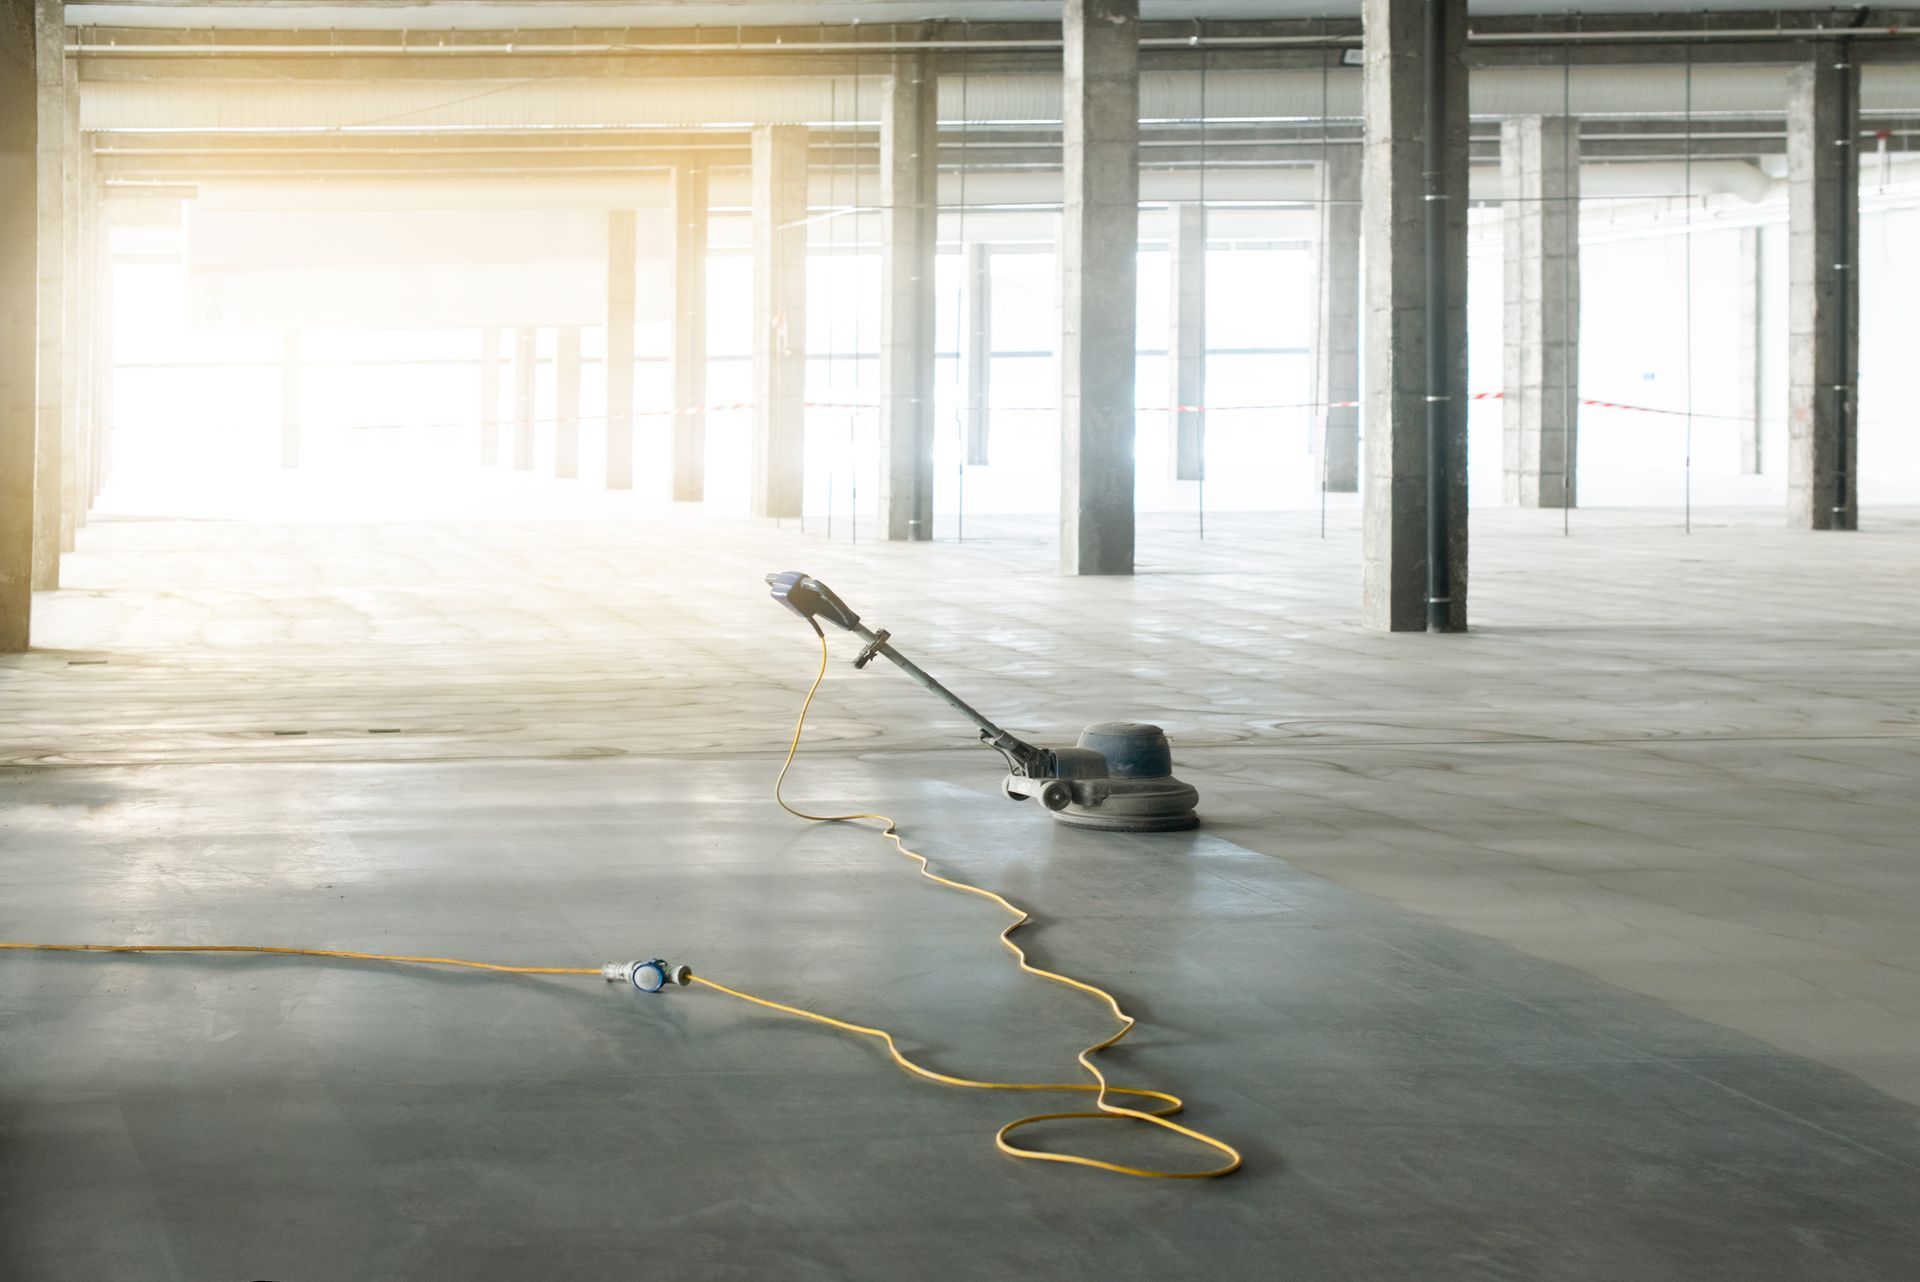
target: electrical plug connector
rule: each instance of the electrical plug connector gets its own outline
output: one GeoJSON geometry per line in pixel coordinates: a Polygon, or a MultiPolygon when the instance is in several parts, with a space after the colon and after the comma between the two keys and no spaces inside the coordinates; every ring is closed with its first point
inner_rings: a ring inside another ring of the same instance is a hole
{"type": "Polygon", "coordinates": [[[600,972],[607,981],[613,983],[628,983],[641,992],[657,993],[668,985],[686,986],[691,978],[691,969],[685,965],[671,965],[660,958],[620,963],[609,963],[602,966],[600,972]]]}

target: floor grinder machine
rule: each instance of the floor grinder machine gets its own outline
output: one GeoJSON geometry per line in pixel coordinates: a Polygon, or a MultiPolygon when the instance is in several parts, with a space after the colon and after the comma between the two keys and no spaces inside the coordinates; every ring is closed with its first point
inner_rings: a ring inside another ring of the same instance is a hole
{"type": "Polygon", "coordinates": [[[1197,827],[1197,789],[1173,777],[1169,742],[1159,726],[1128,722],[1104,722],[1085,727],[1074,747],[1043,748],[1025,742],[986,718],[895,649],[886,630],[871,630],[829,587],[800,571],[766,575],[773,598],[803,618],[830,623],[863,639],[867,643],[853,663],[856,669],[865,668],[874,658],[883,656],[978,727],[981,740],[1004,756],[1009,772],[1002,785],[1006,796],[1017,801],[1035,797],[1062,824],[1082,828],[1129,832],[1175,831],[1197,827]]]}

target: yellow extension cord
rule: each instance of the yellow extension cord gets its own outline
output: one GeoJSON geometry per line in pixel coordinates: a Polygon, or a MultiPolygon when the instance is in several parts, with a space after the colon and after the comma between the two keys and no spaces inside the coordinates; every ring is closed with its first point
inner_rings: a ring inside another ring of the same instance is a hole
{"type": "MultiPolygon", "coordinates": [[[[985,1081],[949,1075],[921,1066],[903,1053],[891,1033],[754,995],[692,973],[689,982],[745,1002],[882,1042],[894,1063],[914,1075],[948,1086],[985,1090],[1095,1094],[1096,1111],[1051,1112],[1020,1117],[1002,1126],[995,1136],[996,1148],[1015,1159],[1071,1164],[1143,1178],[1166,1179],[1209,1179],[1233,1173],[1243,1164],[1241,1154],[1226,1142],[1168,1119],[1185,1107],[1180,1097],[1158,1090],[1111,1086],[1092,1058],[1123,1040],[1137,1024],[1108,990],[1034,965],[1010,936],[1031,921],[1029,914],[995,892],[934,873],[927,858],[905,846],[891,817],[873,812],[815,816],[786,803],[781,790],[796,755],[810,707],[827,671],[829,646],[816,621],[809,618],[821,642],[821,665],[805,698],[775,788],[776,801],[791,815],[814,822],[873,822],[881,824],[880,834],[902,855],[916,862],[922,875],[938,884],[990,900],[1015,918],[999,935],[1001,944],[1014,954],[1022,971],[1090,995],[1105,1004],[1122,1026],[1114,1034],[1082,1050],[1076,1058],[1093,1082],[1054,1083],[985,1081]],[[1133,1166],[1078,1154],[1023,1148],[1007,1138],[1016,1131],[1047,1121],[1114,1120],[1150,1124],[1216,1151],[1227,1160],[1216,1167],[1193,1171],[1173,1171],[1133,1166]],[[1110,1102],[1110,1095],[1158,1102],[1155,1107],[1134,1108],[1110,1102]]],[[[225,953],[300,956],[445,966],[508,974],[602,976],[600,967],[541,967],[505,965],[452,958],[339,950],[246,945],[102,944],[52,944],[0,941],[0,950],[123,953],[225,953]]]]}

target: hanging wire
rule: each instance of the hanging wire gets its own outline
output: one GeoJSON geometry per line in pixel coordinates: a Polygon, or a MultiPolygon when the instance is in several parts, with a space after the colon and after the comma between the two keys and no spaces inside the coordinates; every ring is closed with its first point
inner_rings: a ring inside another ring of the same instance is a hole
{"type": "MultiPolygon", "coordinates": [[[[1851,42],[1843,36],[1835,47],[1840,138],[1836,139],[1841,174],[1835,186],[1838,202],[1835,236],[1835,274],[1839,279],[1834,392],[1834,486],[1828,528],[1855,529],[1858,520],[1849,520],[1849,508],[1858,504],[1849,500],[1858,482],[1852,475],[1850,438],[1858,431],[1855,418],[1858,373],[1857,342],[1852,314],[1857,304],[1859,250],[1858,243],[1859,170],[1856,159],[1859,131],[1851,42]]],[[[1865,22],[1862,9],[1855,25],[1865,22]]]]}
{"type": "MultiPolygon", "coordinates": [[[[1194,421],[1199,429],[1199,445],[1196,481],[1196,508],[1197,538],[1203,541],[1205,537],[1206,432],[1206,369],[1208,344],[1206,319],[1209,232],[1207,203],[1208,127],[1207,77],[1209,56],[1201,42],[1202,22],[1195,18],[1193,40],[1199,56],[1198,191],[1200,234],[1199,261],[1197,265],[1201,291],[1199,409],[1194,421]]],[[[1176,429],[1175,448],[1177,453],[1178,442],[1176,429]]],[[[1179,422],[1179,411],[1174,420],[1179,422]]]]}
{"type": "Polygon", "coordinates": [[[1571,111],[1571,41],[1563,47],[1562,122],[1563,139],[1562,172],[1563,217],[1567,220],[1561,258],[1562,278],[1562,353],[1564,398],[1562,434],[1562,497],[1563,537],[1570,536],[1570,517],[1576,475],[1574,425],[1579,405],[1579,366],[1577,341],[1579,307],[1577,262],[1581,241],[1580,207],[1576,190],[1580,160],[1579,129],[1571,111]]]}
{"type": "MultiPolygon", "coordinates": [[[[860,109],[861,87],[860,20],[856,18],[852,24],[852,136],[850,152],[850,173],[853,191],[853,257],[857,263],[859,253],[858,213],[862,209],[860,152],[862,115],[860,109]]],[[[850,486],[849,519],[850,543],[857,544],[859,451],[858,446],[858,410],[849,408],[847,412],[849,455],[849,482],[850,486]]],[[[855,391],[858,391],[858,363],[861,353],[860,290],[849,291],[855,300],[852,323],[854,352],[855,391]]]]}
{"type": "MultiPolygon", "coordinates": [[[[974,287],[966,238],[967,180],[970,162],[971,123],[968,98],[971,57],[969,21],[963,23],[963,46],[959,57],[960,147],[956,233],[959,266],[955,296],[955,345],[954,376],[956,415],[956,542],[964,542],[965,483],[969,448],[969,424],[973,409],[970,395],[968,364],[976,358],[972,348],[978,337],[966,325],[974,287]]],[[[938,166],[936,162],[934,188],[936,235],[937,242],[938,166]]],[[[990,350],[984,359],[991,360],[990,350]]]]}
{"type": "MultiPolygon", "coordinates": [[[[1319,293],[1324,301],[1330,257],[1328,250],[1333,212],[1330,179],[1330,152],[1329,89],[1333,50],[1329,44],[1323,48],[1321,72],[1319,208],[1319,293]]],[[[1331,406],[1316,406],[1321,417],[1319,497],[1319,535],[1324,540],[1327,536],[1327,517],[1332,417],[1331,406]]],[[[1327,310],[1323,303],[1317,310],[1319,349],[1316,353],[1313,401],[1324,402],[1331,396],[1324,377],[1326,365],[1325,349],[1329,338],[1327,331],[1327,310]]],[[[1322,17],[1322,36],[1328,33],[1328,21],[1322,17]]]]}
{"type": "MultiPolygon", "coordinates": [[[[829,245],[830,255],[836,251],[839,237],[838,218],[838,159],[839,147],[838,76],[829,77],[828,184],[827,198],[830,218],[829,245]]],[[[830,306],[827,310],[827,382],[830,400],[837,399],[837,368],[836,309],[830,306]]],[[[833,515],[833,493],[837,478],[831,465],[828,469],[826,492],[826,538],[831,542],[833,515]]],[[[820,40],[825,43],[825,22],[820,24],[820,40]]],[[[803,458],[805,446],[805,433],[803,427],[803,458]]]]}
{"type": "MultiPolygon", "coordinates": [[[[831,219],[829,238],[830,259],[838,270],[838,252],[840,233],[839,168],[840,136],[840,120],[838,112],[839,77],[835,76],[829,79],[828,181],[828,202],[831,219]]],[[[827,310],[827,380],[830,400],[839,400],[837,326],[838,308],[830,300],[827,310]]],[[[837,481],[833,468],[829,467],[827,481],[826,539],[832,540],[834,497],[837,481]]],[[[824,41],[824,22],[821,35],[824,41]]]]}
{"type": "Polygon", "coordinates": [[[1693,335],[1693,276],[1692,265],[1693,235],[1693,42],[1688,40],[1685,44],[1685,108],[1683,173],[1685,191],[1683,269],[1685,273],[1684,303],[1686,376],[1684,446],[1684,529],[1691,534],[1691,490],[1694,393],[1693,335]]]}

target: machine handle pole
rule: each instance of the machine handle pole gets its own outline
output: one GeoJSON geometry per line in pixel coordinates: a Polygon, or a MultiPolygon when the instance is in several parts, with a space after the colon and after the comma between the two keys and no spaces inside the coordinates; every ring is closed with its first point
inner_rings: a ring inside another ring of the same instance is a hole
{"type": "Polygon", "coordinates": [[[889,634],[883,630],[877,632],[861,622],[858,614],[821,582],[797,570],[766,575],[774,599],[810,623],[818,632],[821,619],[861,637],[868,644],[854,667],[864,667],[875,655],[884,655],[911,678],[977,726],[984,741],[1004,756],[1013,775],[1032,777],[1051,777],[1056,763],[1053,752],[1026,743],[996,725],[888,644],[889,634]]]}
{"type": "Polygon", "coordinates": [[[1041,764],[1045,751],[1027,743],[1001,728],[952,692],[893,647],[884,637],[878,636],[862,623],[856,622],[852,630],[871,645],[875,653],[885,656],[917,683],[938,697],[980,729],[982,739],[1005,755],[1018,773],[1027,773],[1041,764]]]}

